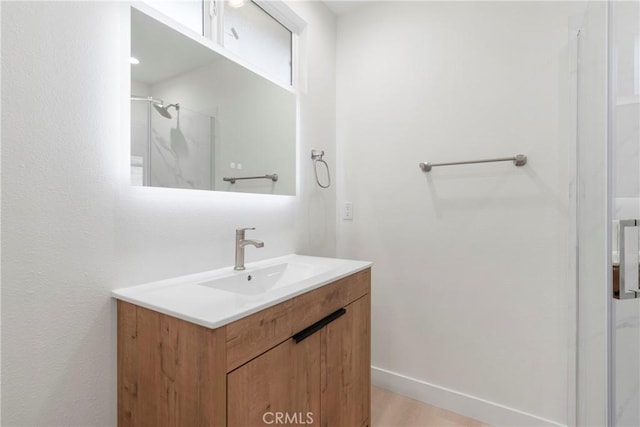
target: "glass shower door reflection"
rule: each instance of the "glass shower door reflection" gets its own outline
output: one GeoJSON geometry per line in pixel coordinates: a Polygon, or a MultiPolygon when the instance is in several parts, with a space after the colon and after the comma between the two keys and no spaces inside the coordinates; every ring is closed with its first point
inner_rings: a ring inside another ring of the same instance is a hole
{"type": "Polygon", "coordinates": [[[610,307],[609,334],[611,348],[609,358],[609,390],[610,394],[609,417],[610,423],[616,426],[640,426],[640,297],[640,279],[639,275],[640,255],[639,232],[640,216],[640,3],[636,1],[623,2],[611,2],[609,12],[609,71],[610,75],[609,98],[609,140],[611,157],[609,166],[611,179],[609,202],[609,211],[613,220],[612,238],[613,296],[610,307]]]}

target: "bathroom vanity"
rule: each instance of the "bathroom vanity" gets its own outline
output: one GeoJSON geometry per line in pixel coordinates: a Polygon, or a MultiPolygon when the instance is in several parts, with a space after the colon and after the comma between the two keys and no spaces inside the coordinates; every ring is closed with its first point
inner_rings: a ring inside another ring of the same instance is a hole
{"type": "Polygon", "coordinates": [[[193,426],[259,426],[271,424],[326,426],[368,426],[370,417],[370,263],[364,262],[293,255],[248,265],[246,271],[238,272],[230,268],[113,291],[118,301],[118,422],[120,426],[152,425],[193,426]]]}

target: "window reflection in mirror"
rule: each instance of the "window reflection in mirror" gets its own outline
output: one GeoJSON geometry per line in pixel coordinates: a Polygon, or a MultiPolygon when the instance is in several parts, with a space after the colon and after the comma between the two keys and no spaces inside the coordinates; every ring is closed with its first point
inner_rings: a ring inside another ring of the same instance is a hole
{"type": "Polygon", "coordinates": [[[248,70],[216,52],[208,44],[183,34],[136,9],[131,8],[131,55],[140,63],[131,65],[131,161],[132,183],[139,185],[207,190],[247,192],[274,194],[295,194],[295,131],[296,103],[294,93],[248,70]],[[276,174],[278,179],[258,178],[276,174]]]}
{"type": "Polygon", "coordinates": [[[247,0],[235,0],[226,3],[224,14],[224,44],[225,48],[250,62],[283,84],[292,85],[292,32],[256,4],[247,0]]]}
{"type": "Polygon", "coordinates": [[[204,35],[204,27],[203,22],[205,1],[203,0],[145,0],[145,3],[189,29],[200,35],[204,35]]]}

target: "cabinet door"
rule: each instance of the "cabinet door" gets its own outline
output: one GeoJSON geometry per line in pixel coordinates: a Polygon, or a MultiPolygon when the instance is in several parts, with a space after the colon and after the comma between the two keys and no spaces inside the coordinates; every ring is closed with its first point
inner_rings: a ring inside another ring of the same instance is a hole
{"type": "Polygon", "coordinates": [[[368,294],[346,306],[346,314],[326,326],[322,331],[321,335],[322,345],[321,377],[322,381],[322,417],[321,422],[323,427],[347,426],[354,427],[368,426],[370,415],[370,297],[368,294]]]}
{"type": "Polygon", "coordinates": [[[229,427],[240,426],[244,427],[277,424],[313,426],[320,426],[320,343],[321,335],[317,333],[297,343],[292,339],[286,341],[231,372],[227,376],[227,418],[229,427]]]}

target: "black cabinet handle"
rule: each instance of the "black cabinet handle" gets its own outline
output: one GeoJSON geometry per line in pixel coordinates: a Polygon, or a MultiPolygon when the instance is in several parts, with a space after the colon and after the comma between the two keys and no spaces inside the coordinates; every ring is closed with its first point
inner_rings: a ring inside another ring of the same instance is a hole
{"type": "Polygon", "coordinates": [[[346,308],[342,308],[338,310],[310,326],[295,334],[292,337],[296,344],[302,341],[338,318],[346,314],[346,308]]]}

